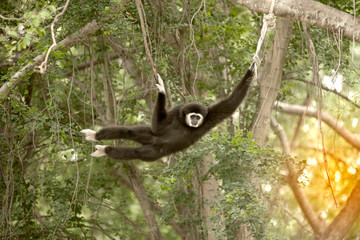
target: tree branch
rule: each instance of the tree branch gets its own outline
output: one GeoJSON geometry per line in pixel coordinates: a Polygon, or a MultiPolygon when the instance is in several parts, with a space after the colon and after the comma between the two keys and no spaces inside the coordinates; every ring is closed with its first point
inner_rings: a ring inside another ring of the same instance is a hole
{"type": "Polygon", "coordinates": [[[24,19],[24,17],[18,18],[9,18],[4,16],[0,14],[0,18],[7,21],[20,21],[24,19]]]}
{"type": "Polygon", "coordinates": [[[343,239],[359,216],[360,214],[360,179],[352,191],[350,196],[345,206],[332,222],[326,230],[325,236],[321,239],[326,240],[339,240],[343,239]]]}
{"type": "MultiPolygon", "coordinates": [[[[333,119],[329,114],[322,112],[320,114],[322,122],[323,121],[336,132],[341,136],[350,144],[357,149],[360,149],[360,141],[359,137],[355,134],[352,133],[344,127],[339,124],[337,120],[333,119]]],[[[279,111],[286,113],[295,115],[299,115],[306,114],[306,115],[311,117],[318,118],[318,112],[316,109],[308,107],[297,105],[293,105],[285,103],[280,102],[276,102],[275,104],[275,108],[279,109],[279,111]]]]}
{"type": "MultiPolygon", "coordinates": [[[[74,66],[74,69],[77,71],[81,71],[86,69],[90,67],[91,66],[90,61],[89,62],[85,62],[78,65],[79,66],[74,66]]],[[[109,59],[107,60],[111,61],[119,59],[121,57],[118,55],[113,55],[107,58],[109,59]]],[[[104,60],[102,59],[98,60],[93,61],[93,65],[96,66],[96,65],[104,63],[104,60]]],[[[73,71],[67,73],[63,76],[70,77],[73,75],[73,71]]],[[[0,66],[1,68],[1,63],[0,66]]]]}
{"type": "MultiPolygon", "coordinates": [[[[310,0],[277,0],[274,9],[274,15],[281,17],[294,19],[320,28],[326,31],[337,33],[341,32],[346,37],[357,42],[360,42],[360,19],[354,18],[354,16],[347,13],[328,6],[316,1],[310,0]]],[[[234,0],[232,1],[245,6],[251,10],[258,12],[268,13],[270,8],[271,0],[234,0]]]]}
{"type": "MultiPolygon", "coordinates": [[[[309,223],[316,235],[321,236],[325,228],[325,222],[320,219],[313,209],[311,204],[310,204],[309,200],[304,192],[299,186],[297,181],[298,175],[292,162],[290,161],[286,163],[289,172],[287,178],[289,185],[293,192],[305,217],[309,223]]],[[[271,119],[271,126],[274,131],[278,136],[282,144],[284,153],[290,155],[290,151],[291,151],[289,142],[285,131],[283,127],[276,121],[273,116],[271,119]]]]}
{"type": "MultiPolygon", "coordinates": [[[[4,83],[0,89],[0,101],[2,101],[10,92],[13,88],[17,86],[23,81],[27,79],[26,72],[33,71],[34,67],[41,63],[45,59],[46,53],[42,53],[44,54],[39,55],[18,71],[11,77],[9,81],[4,83]]],[[[95,20],[84,26],[81,30],[69,36],[60,42],[52,49],[54,50],[58,49],[62,47],[69,49],[76,44],[86,39],[97,31],[102,25],[95,20]]]]}
{"type": "MultiPolygon", "coordinates": [[[[320,231],[321,239],[328,240],[339,240],[343,239],[354,223],[360,215],[360,179],[352,191],[350,196],[347,202],[344,207],[341,211],[332,222],[324,231],[320,231]]],[[[345,128],[337,124],[337,121],[329,115],[325,113],[321,112],[321,120],[323,121],[332,128],[355,148],[359,149],[360,145],[360,141],[357,135],[353,134],[345,128]]],[[[286,113],[300,115],[305,114],[309,116],[317,118],[318,116],[317,112],[315,109],[297,105],[293,105],[277,102],[275,105],[279,107],[279,110],[286,113]]],[[[297,199],[299,198],[306,197],[303,192],[297,192],[296,185],[297,187],[296,179],[297,179],[296,175],[290,176],[293,175],[289,173],[289,182],[290,186],[293,190],[294,194],[298,194],[297,199]],[[300,196],[303,194],[305,196],[300,196]]],[[[312,219],[319,222],[319,219],[314,219],[312,219]]]]}

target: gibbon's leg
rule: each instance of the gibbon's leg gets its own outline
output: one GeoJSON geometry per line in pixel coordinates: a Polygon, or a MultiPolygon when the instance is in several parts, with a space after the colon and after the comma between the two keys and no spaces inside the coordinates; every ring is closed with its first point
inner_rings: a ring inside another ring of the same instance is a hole
{"type": "Polygon", "coordinates": [[[114,126],[112,127],[106,127],[97,132],[89,129],[82,130],[81,133],[84,134],[86,140],[91,141],[107,140],[118,139],[123,139],[132,140],[138,142],[142,144],[151,144],[154,138],[150,126],[114,126]]]}
{"type": "Polygon", "coordinates": [[[97,145],[95,146],[96,150],[95,152],[90,155],[94,157],[99,157],[107,155],[112,158],[114,159],[121,160],[128,160],[139,159],[145,161],[154,161],[162,157],[163,155],[159,150],[155,148],[151,145],[146,145],[139,147],[117,147],[107,146],[97,145]]]}

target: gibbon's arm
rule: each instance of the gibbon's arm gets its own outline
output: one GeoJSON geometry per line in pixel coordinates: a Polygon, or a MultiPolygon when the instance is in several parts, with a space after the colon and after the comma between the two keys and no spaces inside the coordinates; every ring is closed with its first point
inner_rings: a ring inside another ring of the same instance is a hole
{"type": "Polygon", "coordinates": [[[166,96],[164,84],[159,74],[157,76],[158,84],[156,84],[156,88],[157,87],[159,92],[158,93],[157,101],[153,112],[152,119],[152,125],[154,129],[155,130],[156,130],[157,124],[165,119],[167,115],[166,108],[166,96]]]}
{"type": "Polygon", "coordinates": [[[223,99],[218,102],[211,105],[208,109],[207,121],[205,122],[206,126],[204,127],[211,128],[233,114],[247,94],[250,85],[254,75],[254,69],[253,71],[254,64],[252,64],[242,79],[237,85],[229,97],[223,99]]]}

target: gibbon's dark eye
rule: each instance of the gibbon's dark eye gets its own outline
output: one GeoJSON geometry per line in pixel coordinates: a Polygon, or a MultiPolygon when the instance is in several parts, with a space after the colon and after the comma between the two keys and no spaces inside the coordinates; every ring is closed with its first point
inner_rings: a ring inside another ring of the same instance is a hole
{"type": "Polygon", "coordinates": [[[191,120],[196,120],[197,122],[200,118],[200,117],[196,115],[192,115],[190,116],[191,120]]]}

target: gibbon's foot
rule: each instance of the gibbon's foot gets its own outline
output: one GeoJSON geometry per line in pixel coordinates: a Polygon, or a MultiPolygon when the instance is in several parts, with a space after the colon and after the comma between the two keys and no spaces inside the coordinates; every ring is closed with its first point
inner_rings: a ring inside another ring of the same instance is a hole
{"type": "Polygon", "coordinates": [[[80,132],[81,133],[82,133],[87,141],[91,141],[95,142],[97,141],[95,135],[96,137],[96,131],[90,130],[92,129],[85,129],[80,132]]]}
{"type": "Polygon", "coordinates": [[[90,154],[91,156],[96,157],[101,157],[106,155],[105,150],[105,148],[108,146],[104,145],[96,145],[95,147],[96,151],[90,154]]]}
{"type": "Polygon", "coordinates": [[[158,87],[159,92],[165,94],[165,90],[164,83],[162,79],[158,73],[157,76],[158,84],[156,84],[157,89],[158,87]]]}

